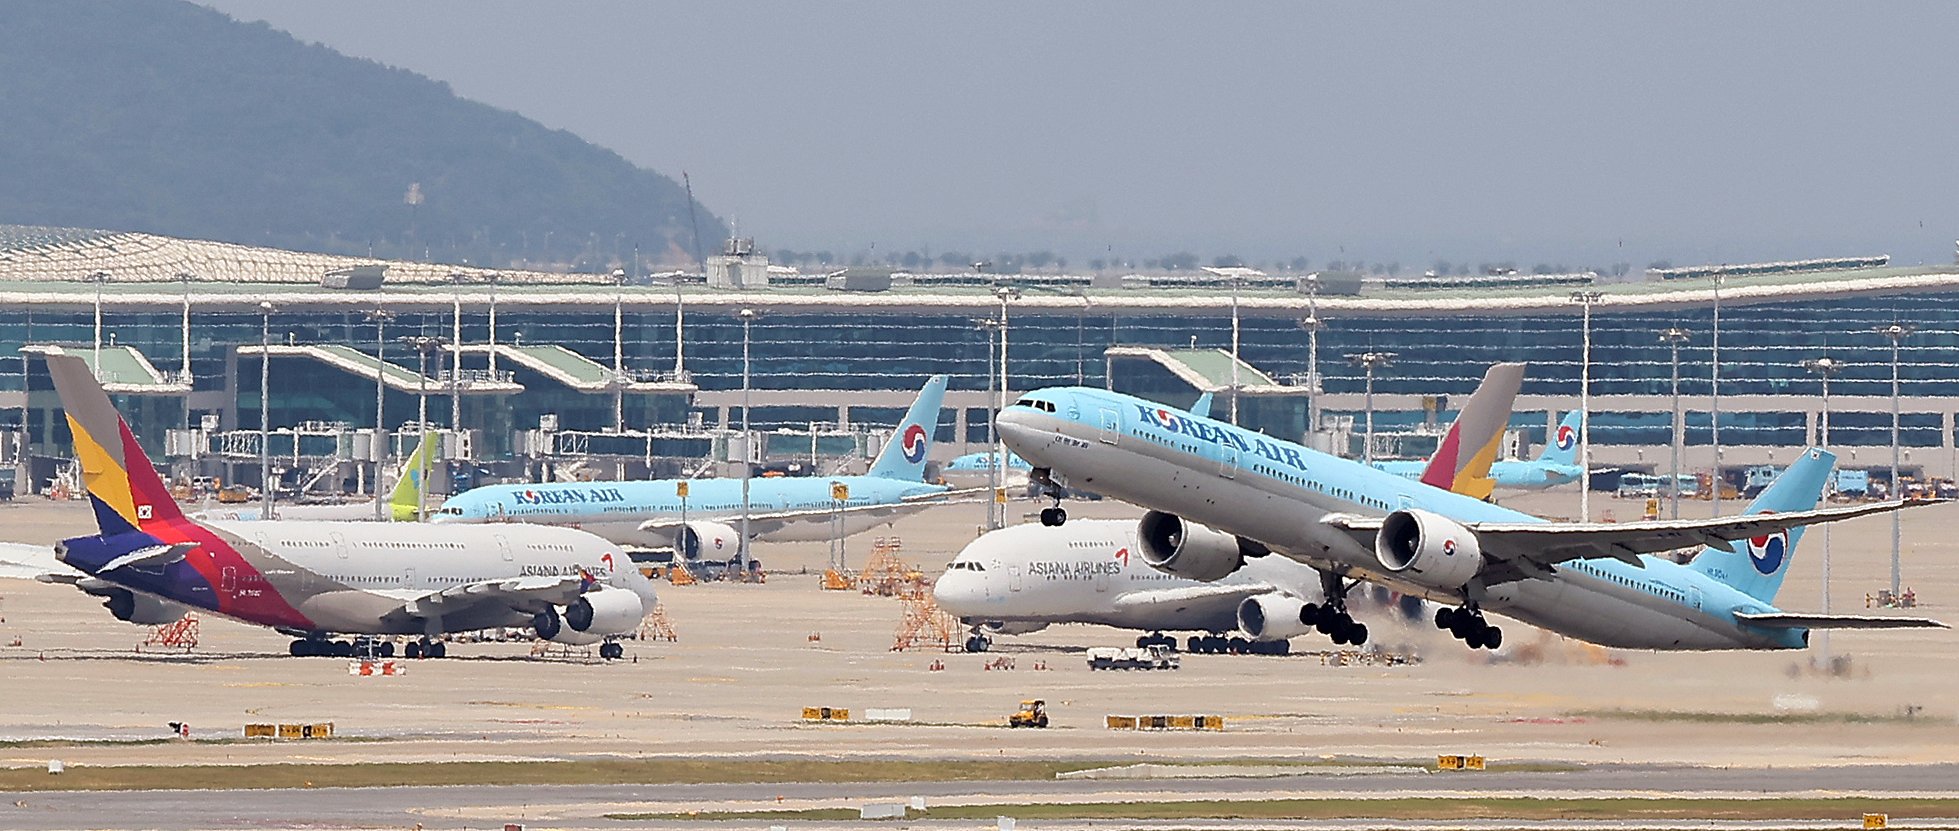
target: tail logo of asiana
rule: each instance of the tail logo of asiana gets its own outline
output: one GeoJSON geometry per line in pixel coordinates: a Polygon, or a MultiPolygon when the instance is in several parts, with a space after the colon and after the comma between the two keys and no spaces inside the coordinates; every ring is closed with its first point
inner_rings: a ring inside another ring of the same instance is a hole
{"type": "Polygon", "coordinates": [[[904,459],[909,463],[915,464],[921,462],[925,457],[928,443],[925,429],[916,423],[907,427],[902,436],[901,447],[904,459]]]}
{"type": "Polygon", "coordinates": [[[1787,553],[1789,544],[1787,529],[1769,535],[1753,537],[1748,540],[1748,555],[1755,569],[1763,575],[1770,575],[1776,572],[1782,563],[1787,553]]]}
{"type": "Polygon", "coordinates": [[[1565,425],[1561,425],[1557,428],[1556,437],[1556,446],[1561,450],[1569,450],[1574,447],[1576,440],[1575,431],[1569,426],[1565,425]]]}

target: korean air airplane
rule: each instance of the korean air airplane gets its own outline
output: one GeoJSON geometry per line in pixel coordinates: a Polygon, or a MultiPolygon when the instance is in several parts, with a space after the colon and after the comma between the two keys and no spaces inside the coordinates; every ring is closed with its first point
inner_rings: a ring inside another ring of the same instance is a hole
{"type": "Polygon", "coordinates": [[[82,357],[53,351],[46,360],[69,425],[99,533],[61,541],[55,548],[56,559],[82,577],[54,580],[106,598],[105,606],[120,619],[168,621],[183,607],[210,612],[293,635],[293,656],[352,656],[358,648],[392,655],[392,644],[376,644],[374,635],[422,636],[407,646],[407,657],[444,657],[446,648],[437,635],[490,628],[529,626],[548,641],[599,645],[602,658],[623,656],[617,637],[635,631],[655,603],[653,586],[611,542],[577,530],[536,526],[440,528],[418,523],[339,522],[306,520],[200,521],[183,515],[82,357]]]}
{"type": "MultiPolygon", "coordinates": [[[[1489,475],[1496,487],[1531,490],[1538,490],[1563,485],[1580,479],[1582,470],[1576,459],[1580,413],[1574,410],[1566,415],[1553,432],[1552,439],[1536,459],[1497,461],[1491,464],[1489,475]]],[[[1429,463],[1424,461],[1395,460],[1375,462],[1375,468],[1410,479],[1420,479],[1429,463]]]]}
{"type": "MultiPolygon", "coordinates": [[[[647,549],[671,547],[685,561],[735,561],[742,550],[737,529],[743,508],[739,478],[498,485],[480,487],[449,498],[430,519],[439,524],[518,522],[581,528],[622,546],[647,549]],[[688,495],[679,495],[683,483],[688,495]]],[[[950,487],[924,482],[925,463],[948,378],[942,375],[931,377],[865,476],[759,478],[750,480],[750,530],[755,539],[777,541],[829,539],[832,517],[840,515],[845,534],[859,533],[943,500],[950,487]],[[833,485],[847,486],[849,497],[840,504],[833,497],[833,485]]]]}
{"type": "Polygon", "coordinates": [[[1287,654],[1289,638],[1313,632],[1313,626],[1300,622],[1302,608],[1321,599],[1319,574],[1308,566],[1282,557],[1258,558],[1221,580],[1206,583],[1161,572],[1144,564],[1136,536],[1137,522],[1120,520],[1079,520],[1057,527],[1022,525],[991,531],[964,547],[933,586],[935,603],[973,628],[965,644],[968,652],[986,651],[994,634],[1021,635],[1064,623],[1095,624],[1150,633],[1136,639],[1138,646],[1175,644],[1163,631],[1195,631],[1185,645],[1190,652],[1243,651],[1264,654],[1287,654]]]}
{"type": "MultiPolygon", "coordinates": [[[[1148,565],[1176,575],[1210,583],[1235,573],[1249,560],[1277,553],[1319,569],[1327,600],[1300,613],[1340,642],[1364,643],[1368,632],[1347,612],[1347,591],[1365,579],[1449,605],[1435,613],[1435,623],[1475,649],[1500,647],[1503,633],[1484,618],[1494,611],[1570,636],[1611,647],[1680,650],[1804,648],[1811,629],[1944,626],[1930,619],[1789,613],[1773,606],[1805,525],[1900,509],[1905,502],[1816,509],[1835,457],[1823,449],[1810,448],[1740,516],[1695,520],[1559,524],[1142,399],[1082,386],[1031,391],[999,415],[996,425],[1005,443],[1035,466],[1033,481],[1091,489],[1150,509],[1138,525],[1137,542],[1148,565]],[[1688,566],[1650,555],[1689,546],[1706,546],[1688,566]]],[[[1049,525],[1066,522],[1058,500],[1042,517],[1049,525]]]]}

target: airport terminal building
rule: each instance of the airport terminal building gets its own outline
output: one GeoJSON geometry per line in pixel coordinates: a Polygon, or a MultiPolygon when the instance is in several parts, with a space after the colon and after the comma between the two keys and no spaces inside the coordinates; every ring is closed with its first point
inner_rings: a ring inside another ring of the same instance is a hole
{"type": "Polygon", "coordinates": [[[1796,447],[1820,440],[1823,386],[1813,361],[1830,358],[1829,439],[1848,467],[1885,468],[1890,462],[1893,339],[1879,330],[1900,323],[1913,328],[1897,345],[1902,440],[1908,470],[1942,478],[1955,474],[1955,419],[1959,404],[1959,267],[1894,267],[1882,257],[1667,270],[1609,283],[1588,274],[1421,278],[1257,273],[1246,269],[1151,275],[795,274],[733,247],[699,274],[566,274],[368,260],[127,233],[0,227],[0,469],[44,489],[70,455],[40,354],[55,347],[87,356],[147,444],[177,467],[256,483],[261,417],[273,431],[267,447],[297,484],[367,487],[375,456],[400,457],[417,421],[453,433],[444,452],[485,476],[609,475],[696,470],[724,452],[746,396],[771,458],[838,459],[870,453],[931,373],[952,376],[935,456],[943,459],[983,444],[997,377],[1013,392],[1060,384],[1105,386],[1182,405],[1205,389],[1246,425],[1292,439],[1360,429],[1368,375],[1349,355],[1393,353],[1373,374],[1376,429],[1391,434],[1434,420],[1446,397],[1468,394],[1490,362],[1520,360],[1531,365],[1514,423],[1534,440],[1579,398],[1589,297],[1594,461],[1664,469],[1673,432],[1675,356],[1688,469],[1713,466],[1715,320],[1719,315],[1719,426],[1723,468],[1790,461],[1796,447]],[[370,438],[377,411],[392,439],[380,453],[370,438]]]}

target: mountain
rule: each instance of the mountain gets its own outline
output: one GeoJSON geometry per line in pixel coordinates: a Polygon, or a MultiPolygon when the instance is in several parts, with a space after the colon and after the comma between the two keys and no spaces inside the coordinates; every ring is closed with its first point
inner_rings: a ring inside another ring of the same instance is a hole
{"type": "MultiPolygon", "coordinates": [[[[327,252],[500,265],[516,262],[563,263],[595,269],[630,261],[636,245],[649,263],[689,263],[695,256],[688,197],[679,183],[568,133],[454,94],[445,83],[299,41],[262,23],[250,23],[180,0],[0,0],[0,218],[0,223],[105,228],[327,252]]],[[[696,204],[700,239],[712,250],[728,232],[723,222],[696,204]]]]}

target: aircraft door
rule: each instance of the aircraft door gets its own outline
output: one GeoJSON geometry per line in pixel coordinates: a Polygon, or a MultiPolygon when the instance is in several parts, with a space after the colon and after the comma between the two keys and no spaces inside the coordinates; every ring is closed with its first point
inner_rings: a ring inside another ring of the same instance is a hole
{"type": "Polygon", "coordinates": [[[1008,569],[1010,591],[1017,592],[1022,590],[1022,572],[1020,566],[1009,566],[1008,569]]]}
{"type": "Polygon", "coordinates": [[[1239,451],[1236,447],[1222,446],[1220,448],[1222,454],[1219,461],[1219,474],[1226,479],[1235,478],[1239,465],[1239,451]]]}
{"type": "Polygon", "coordinates": [[[1690,607],[1698,611],[1703,608],[1703,598],[1701,590],[1697,587],[1690,587],[1688,591],[1688,600],[1690,607]]]}
{"type": "Polygon", "coordinates": [[[1106,593],[1109,589],[1111,578],[1111,572],[1106,566],[1114,564],[1097,564],[1105,566],[1095,571],[1094,582],[1096,592],[1101,593],[1106,593]]]}
{"type": "Polygon", "coordinates": [[[401,581],[401,589],[411,590],[416,588],[416,570],[412,567],[405,569],[401,581]]]}
{"type": "Polygon", "coordinates": [[[1101,408],[1100,413],[1101,432],[1099,437],[1102,442],[1113,445],[1117,444],[1120,430],[1120,419],[1116,410],[1109,408],[1101,408]]]}
{"type": "Polygon", "coordinates": [[[495,534],[494,538],[497,544],[501,558],[504,562],[509,562],[513,560],[513,552],[510,544],[507,538],[504,534],[495,534]]]}
{"type": "Polygon", "coordinates": [[[237,572],[235,567],[230,566],[222,567],[221,574],[221,590],[224,595],[229,596],[234,595],[237,590],[237,572]]]}
{"type": "Polygon", "coordinates": [[[328,535],[337,555],[341,559],[346,559],[349,555],[347,543],[343,534],[339,532],[332,532],[328,535]]]}

